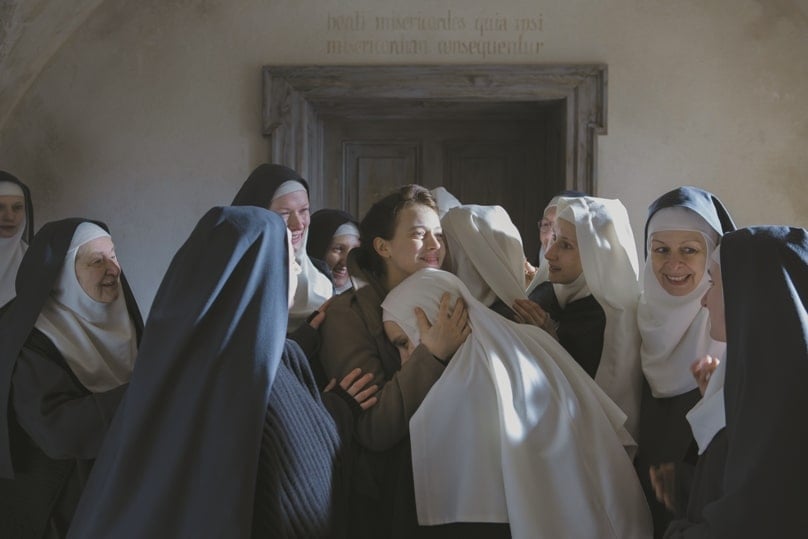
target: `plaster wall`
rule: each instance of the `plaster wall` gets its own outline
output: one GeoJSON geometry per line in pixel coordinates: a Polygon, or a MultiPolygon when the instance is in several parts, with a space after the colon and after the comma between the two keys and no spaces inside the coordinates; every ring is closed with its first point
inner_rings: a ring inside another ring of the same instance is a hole
{"type": "Polygon", "coordinates": [[[17,97],[1,104],[0,167],[15,173],[32,187],[39,226],[48,220],[77,215],[101,219],[110,225],[124,267],[145,314],[169,260],[205,210],[214,205],[228,203],[251,169],[268,158],[268,143],[261,135],[261,66],[307,64],[432,64],[605,62],[609,65],[608,133],[598,139],[598,196],[620,198],[628,208],[637,236],[641,237],[646,207],[657,195],[678,185],[694,183],[721,196],[740,225],[775,223],[808,226],[808,190],[806,186],[808,123],[808,0],[512,0],[488,1],[292,0],[147,0],[136,2],[105,0],[92,10],[17,97]]]}

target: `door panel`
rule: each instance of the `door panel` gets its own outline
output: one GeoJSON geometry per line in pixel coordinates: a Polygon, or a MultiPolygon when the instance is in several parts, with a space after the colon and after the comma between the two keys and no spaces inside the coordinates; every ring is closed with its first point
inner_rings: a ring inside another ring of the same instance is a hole
{"type": "Polygon", "coordinates": [[[564,107],[560,106],[527,117],[492,118],[490,113],[479,117],[468,114],[458,118],[440,117],[433,119],[351,119],[323,116],[325,148],[324,173],[329,180],[324,196],[329,207],[347,209],[360,220],[374,201],[399,186],[408,183],[419,183],[429,188],[443,185],[463,203],[504,206],[522,235],[527,256],[532,259],[538,242],[537,221],[547,201],[565,185],[564,107]]]}
{"type": "Polygon", "coordinates": [[[345,177],[344,185],[346,209],[355,216],[363,216],[372,204],[399,186],[409,183],[419,183],[421,175],[420,158],[421,148],[419,142],[345,142],[343,146],[345,177]]]}

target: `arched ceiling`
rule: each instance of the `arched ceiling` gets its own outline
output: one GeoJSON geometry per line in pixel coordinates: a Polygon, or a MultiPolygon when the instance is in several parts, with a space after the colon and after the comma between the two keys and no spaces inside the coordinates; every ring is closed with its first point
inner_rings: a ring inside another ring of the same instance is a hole
{"type": "Polygon", "coordinates": [[[0,130],[13,109],[43,68],[62,45],[104,0],[0,0],[0,130]]]}

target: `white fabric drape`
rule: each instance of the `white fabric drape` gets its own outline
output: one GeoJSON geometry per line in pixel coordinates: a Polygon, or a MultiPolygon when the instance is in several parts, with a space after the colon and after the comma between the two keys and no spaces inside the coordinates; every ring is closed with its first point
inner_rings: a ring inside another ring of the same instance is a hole
{"type": "Polygon", "coordinates": [[[443,187],[439,186],[431,190],[430,191],[438,207],[438,212],[440,219],[451,209],[461,205],[461,202],[456,197],[443,187]]]}
{"type": "Polygon", "coordinates": [[[516,299],[526,299],[525,286],[525,258],[521,236],[505,210],[499,206],[462,205],[449,210],[441,220],[450,263],[450,271],[459,277],[476,299],[489,306],[498,298],[510,307],[516,299]]]}
{"type": "Polygon", "coordinates": [[[709,380],[703,397],[686,415],[695,439],[698,445],[700,455],[705,451],[716,434],[726,426],[726,417],[724,403],[724,385],[726,369],[726,353],[720,359],[719,363],[709,380]]]}
{"type": "Polygon", "coordinates": [[[649,254],[643,274],[643,290],[638,309],[638,323],[642,339],[641,360],[643,371],[651,389],[652,395],[657,398],[677,396],[696,388],[696,383],[690,372],[691,363],[706,354],[716,357],[722,356],[726,344],[712,340],[709,335],[709,313],[701,304],[701,299],[709,287],[709,281],[706,271],[694,290],[683,296],[674,296],[665,291],[654,274],[651,259],[651,242],[656,232],[675,230],[699,232],[705,238],[708,254],[714,249],[719,234],[697,213],[682,207],[662,208],[652,217],[647,226],[647,250],[649,254]]]}
{"type": "Polygon", "coordinates": [[[85,221],[77,227],[65,259],[60,275],[34,326],[41,331],[50,339],[81,383],[91,392],[97,393],[109,390],[128,382],[131,376],[137,351],[136,331],[126,305],[126,301],[119,281],[119,294],[117,299],[109,304],[94,301],[81,287],[76,276],[75,267],[76,254],[80,246],[94,239],[110,236],[104,229],[85,221]]]}
{"type": "Polygon", "coordinates": [[[627,427],[633,436],[637,436],[638,428],[642,375],[640,360],[640,340],[636,317],[639,296],[637,252],[633,234],[626,209],[619,200],[585,196],[571,198],[561,197],[558,202],[557,219],[563,219],[575,225],[577,242],[586,283],[591,293],[604,311],[606,318],[603,349],[595,380],[606,393],[628,416],[627,427]]]}
{"type": "Polygon", "coordinates": [[[430,525],[454,522],[509,522],[513,538],[600,537],[628,538],[651,537],[650,514],[626,449],[635,445],[623,425],[626,416],[552,337],[537,327],[509,322],[478,301],[455,275],[440,270],[424,269],[412,275],[390,292],[383,303],[384,319],[396,321],[415,344],[420,341],[413,309],[418,305],[432,321],[437,314],[439,298],[445,290],[465,300],[473,333],[457,351],[410,421],[410,429],[417,512],[420,524],[430,525]]]}

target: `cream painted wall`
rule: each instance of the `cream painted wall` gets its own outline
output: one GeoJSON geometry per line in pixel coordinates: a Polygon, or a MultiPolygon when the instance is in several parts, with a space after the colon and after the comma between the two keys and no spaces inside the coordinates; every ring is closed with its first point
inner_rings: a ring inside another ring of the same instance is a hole
{"type": "Polygon", "coordinates": [[[609,66],[608,134],[599,139],[599,195],[623,199],[640,234],[647,205],[660,193],[680,184],[697,184],[713,191],[724,200],[740,224],[784,223],[808,226],[808,190],[806,186],[808,123],[808,1],[778,0],[528,0],[473,1],[279,0],[150,0],[138,2],[106,0],[53,56],[12,111],[0,133],[0,167],[15,172],[33,188],[38,222],[74,215],[95,217],[110,224],[125,269],[145,313],[170,258],[206,208],[228,202],[251,169],[268,157],[268,142],[260,136],[262,64],[301,64],[606,62],[609,66]],[[540,17],[542,29],[523,32],[523,40],[542,43],[538,53],[505,55],[445,54],[437,50],[440,40],[517,41],[512,19],[540,17]],[[327,39],[388,41],[402,38],[426,41],[431,51],[417,54],[373,53],[327,54],[327,39]],[[446,17],[449,13],[465,22],[464,30],[379,32],[372,28],[376,16],[446,17]],[[365,30],[328,30],[328,15],[352,15],[357,10],[366,20],[365,30]],[[481,34],[473,27],[477,17],[507,17],[509,30],[481,34]]]}

